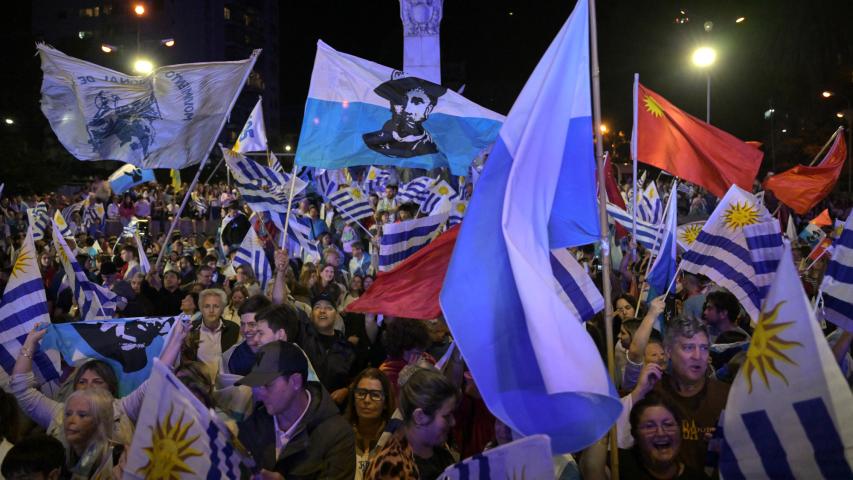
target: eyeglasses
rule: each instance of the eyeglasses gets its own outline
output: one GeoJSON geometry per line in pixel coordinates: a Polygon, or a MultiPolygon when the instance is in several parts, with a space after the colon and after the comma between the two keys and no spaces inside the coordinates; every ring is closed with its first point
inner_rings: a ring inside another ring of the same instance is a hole
{"type": "Polygon", "coordinates": [[[373,401],[381,401],[384,397],[384,393],[380,390],[375,390],[356,388],[354,391],[354,395],[357,400],[364,400],[369,397],[373,401]]]}
{"type": "Polygon", "coordinates": [[[661,428],[665,434],[670,434],[675,433],[679,430],[679,425],[673,421],[665,421],[660,424],[652,423],[646,423],[639,426],[638,429],[639,432],[644,435],[649,435],[657,433],[658,429],[661,428]]]}

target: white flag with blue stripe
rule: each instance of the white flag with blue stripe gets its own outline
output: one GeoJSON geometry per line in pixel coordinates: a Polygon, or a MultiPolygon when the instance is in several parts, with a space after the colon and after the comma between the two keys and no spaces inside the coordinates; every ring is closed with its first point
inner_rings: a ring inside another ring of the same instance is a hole
{"type": "Polygon", "coordinates": [[[683,255],[681,267],[686,272],[705,275],[736,296],[745,310],[753,321],[757,320],[761,303],[763,290],[757,282],[757,273],[753,265],[744,227],[761,223],[776,221],[764,207],[760,206],[754,196],[734,184],[723,198],[707,221],[690,249],[683,255]]]}
{"type": "Polygon", "coordinates": [[[448,227],[453,226],[462,222],[468,207],[468,200],[454,200],[451,205],[450,214],[448,220],[448,227]]]}
{"type": "Polygon", "coordinates": [[[729,480],[772,478],[793,479],[853,479],[853,395],[823,334],[804,291],[792,257],[790,244],[786,244],[772,285],[760,311],[749,349],[729,392],[723,423],[723,444],[719,465],[722,478],[729,480]]]}
{"type": "Polygon", "coordinates": [[[821,286],[823,302],[823,311],[825,319],[848,331],[853,333],[853,210],[847,219],[840,236],[834,243],[831,259],[827,267],[821,286]]]}
{"type": "Polygon", "coordinates": [[[239,153],[264,151],[268,149],[263,114],[262,100],[260,96],[244,126],[232,150],[239,153]]]}
{"type": "Polygon", "coordinates": [[[755,273],[753,281],[758,288],[760,299],[764,300],[775,276],[781,258],[784,250],[783,245],[783,238],[778,221],[774,218],[771,220],[743,227],[744,233],[755,273]]]}
{"type": "Polygon", "coordinates": [[[248,231],[236,253],[233,262],[235,267],[241,265],[247,265],[252,268],[256,278],[260,282],[262,292],[266,292],[266,288],[268,283],[272,277],[272,269],[263,246],[260,241],[253,227],[248,229],[248,231]]]}
{"type": "Polygon", "coordinates": [[[256,212],[286,212],[291,187],[290,182],[294,182],[293,191],[294,195],[302,192],[308,185],[303,180],[286,173],[280,173],[269,167],[262,165],[239,154],[223,147],[222,152],[226,162],[233,175],[242,199],[256,212]]]}
{"type": "Polygon", "coordinates": [[[646,187],[642,193],[638,210],[638,219],[648,223],[658,224],[662,221],[663,211],[663,203],[654,181],[652,181],[646,187]]]}
{"type": "Polygon", "coordinates": [[[553,273],[557,286],[557,291],[560,297],[575,315],[583,321],[587,321],[604,308],[604,299],[590,276],[567,249],[552,249],[550,260],[553,273]]]}
{"type": "Polygon", "coordinates": [[[44,238],[51,222],[49,217],[47,204],[43,202],[38,202],[35,207],[26,209],[29,225],[33,226],[33,240],[40,240],[44,238]]]}
{"type": "Polygon", "coordinates": [[[651,299],[663,294],[669,289],[674,280],[677,266],[677,235],[678,231],[677,218],[677,195],[674,188],[670,195],[666,212],[666,216],[659,249],[649,270],[646,280],[649,285],[649,294],[647,298],[651,299]]]}
{"type": "Polygon", "coordinates": [[[330,196],[329,200],[335,208],[341,215],[350,220],[358,220],[362,218],[373,216],[373,210],[369,203],[368,197],[361,189],[356,186],[350,186],[341,189],[330,196]]]}
{"type": "Polygon", "coordinates": [[[365,176],[363,187],[364,191],[369,194],[372,193],[379,193],[384,192],[386,186],[391,176],[391,170],[377,167],[372,165],[365,176]]]}
{"type": "Polygon", "coordinates": [[[157,478],[229,479],[234,480],[241,478],[241,462],[251,469],[254,465],[251,459],[243,457],[234,446],[235,439],[213,410],[206,408],[196,396],[159,359],[155,359],[148,386],[149,392],[157,392],[145,396],[128,453],[123,478],[127,480],[157,478]]]}
{"type": "Polygon", "coordinates": [[[449,211],[450,205],[450,199],[458,193],[453,187],[444,180],[441,180],[436,182],[429,188],[427,196],[421,206],[420,211],[429,215],[437,213],[442,209],[442,205],[446,206],[449,211]]]}
{"type": "Polygon", "coordinates": [[[443,225],[447,222],[448,214],[447,213],[383,225],[380,241],[378,265],[379,271],[387,271],[392,269],[398,264],[415,253],[433,240],[441,231],[443,225]]]}
{"type": "Polygon", "coordinates": [[[398,192],[396,197],[398,204],[407,203],[414,203],[420,206],[426,200],[429,195],[430,186],[433,184],[433,180],[429,177],[423,176],[422,177],[418,177],[408,182],[398,189],[398,192]]]}
{"type": "MultiPolygon", "coordinates": [[[[298,245],[300,251],[294,251],[290,253],[295,256],[300,256],[307,261],[319,261],[321,257],[320,250],[317,241],[310,239],[311,231],[311,219],[300,215],[294,211],[291,215],[289,221],[286,238],[293,244],[298,245]]],[[[273,214],[273,218],[277,225],[283,225],[285,221],[285,214],[273,214]]],[[[279,227],[282,231],[284,228],[279,227]]]]}
{"type": "MultiPolygon", "coordinates": [[[[637,243],[641,244],[648,249],[654,249],[658,240],[659,234],[659,226],[644,222],[638,219],[636,223],[636,239],[637,243]]],[[[631,231],[633,226],[633,220],[631,214],[616,205],[611,203],[607,203],[606,207],[608,215],[616,222],[631,231]]]]}
{"type": "Polygon", "coordinates": [[[59,210],[56,210],[54,214],[53,221],[57,225],[60,235],[66,238],[74,238],[74,233],[59,210]]]}
{"type": "MultiPolygon", "coordinates": [[[[21,348],[29,332],[40,322],[46,326],[50,323],[43,280],[38,265],[38,258],[33,239],[33,227],[30,226],[12,267],[11,273],[0,303],[0,366],[10,376],[21,348]]],[[[39,349],[33,355],[34,371],[42,380],[47,381],[59,378],[60,372],[59,355],[50,356],[39,349]]]]}

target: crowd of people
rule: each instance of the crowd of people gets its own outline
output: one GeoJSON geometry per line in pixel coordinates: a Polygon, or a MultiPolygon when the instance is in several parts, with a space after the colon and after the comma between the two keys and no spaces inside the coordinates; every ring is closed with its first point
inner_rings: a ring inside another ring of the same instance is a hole
{"type": "MultiPolygon", "coordinates": [[[[370,196],[376,216],[362,225],[342,216],[328,222],[322,213],[332,208],[317,195],[303,197],[296,212],[310,220],[310,238],[320,245],[320,261],[277,247],[270,222],[256,216],[226,184],[198,187],[183,213],[183,226],[170,237],[165,236],[184,191],[153,183],[139,186],[119,197],[111,194],[105,182],[96,182],[73,196],[58,195],[4,196],[0,202],[0,283],[5,284],[28,227],[27,210],[44,201],[51,215],[79,202],[103,204],[106,219],[87,225],[79,208],[65,218],[76,234],[67,240],[89,280],[121,294],[118,317],[180,317],[160,358],[204,405],[214,409],[233,429],[238,443],[255,462],[254,478],[393,479],[433,479],[453,463],[519,437],[490,413],[441,316],[427,321],[348,312],[345,308],[371,287],[377,268],[376,242],[365,233],[380,233],[382,224],[417,217],[417,206],[397,201],[394,184],[370,196]],[[235,252],[251,227],[267,245],[274,275],[265,289],[249,265],[232,265],[235,252]],[[147,223],[141,234],[151,270],[145,273],[134,238],[121,236],[124,226],[147,223]]],[[[702,276],[681,273],[671,295],[647,299],[643,281],[651,253],[628,236],[621,240],[622,262],[612,266],[616,382],[625,409],[616,425],[622,478],[690,479],[714,476],[714,433],[732,381],[744,359],[752,328],[736,297],[702,276]],[[656,323],[662,314],[666,321],[663,329],[656,323]]],[[[27,336],[10,377],[0,379],[0,473],[7,478],[120,478],[143,398],[150,393],[146,383],[119,399],[117,373],[101,359],[65,366],[64,381],[38,385],[32,364],[45,330],[36,328],[27,336]]],[[[52,323],[80,322],[80,312],[48,232],[35,244],[52,323]]],[[[607,444],[603,441],[554,463],[556,478],[607,478],[607,444]]],[[[679,215],[688,219],[708,217],[717,199],[699,190],[678,196],[679,215]]],[[[827,326],[827,333],[846,374],[852,335],[827,326]]],[[[807,291],[815,295],[827,257],[800,265],[807,291]]],[[[587,329],[605,359],[606,336],[603,312],[587,323],[587,329]]],[[[602,276],[592,247],[572,250],[600,286],[602,276]]],[[[819,205],[837,218],[845,218],[851,203],[832,198],[819,205]]],[[[803,259],[811,250],[804,246],[794,250],[803,259]]],[[[776,210],[775,199],[764,197],[769,210],[776,210]]],[[[661,197],[670,189],[660,183],[661,197]]],[[[799,225],[810,218],[795,217],[799,225]]]]}

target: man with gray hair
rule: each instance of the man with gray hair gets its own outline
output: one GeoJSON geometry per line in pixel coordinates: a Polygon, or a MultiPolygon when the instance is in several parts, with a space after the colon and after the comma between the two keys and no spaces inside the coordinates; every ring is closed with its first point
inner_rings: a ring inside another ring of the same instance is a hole
{"type": "Polygon", "coordinates": [[[197,338],[198,342],[197,356],[198,360],[203,362],[211,368],[211,373],[216,373],[223,352],[227,350],[237,343],[239,336],[239,328],[235,323],[222,320],[222,314],[227,301],[226,293],[220,289],[213,288],[201,291],[199,295],[199,307],[201,311],[201,318],[194,321],[192,325],[192,339],[197,338]]]}

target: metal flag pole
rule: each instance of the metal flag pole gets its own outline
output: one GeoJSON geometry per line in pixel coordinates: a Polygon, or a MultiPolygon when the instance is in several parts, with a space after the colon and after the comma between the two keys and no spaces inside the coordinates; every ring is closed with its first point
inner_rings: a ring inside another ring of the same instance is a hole
{"type": "MultiPolygon", "coordinates": [[[[606,204],[607,200],[606,195],[603,148],[601,128],[600,73],[598,53],[595,0],[589,0],[589,10],[591,75],[592,105],[595,140],[595,152],[597,167],[597,178],[598,182],[600,237],[602,262],[602,291],[604,299],[605,323],[605,333],[607,348],[607,367],[610,378],[615,383],[615,365],[611,292],[611,283],[610,279],[611,269],[609,230],[607,221],[606,204]]],[[[619,479],[618,453],[616,441],[616,432],[615,425],[610,431],[610,457],[612,473],[611,478],[615,480],[619,479]]]]}
{"type": "MultiPolygon", "coordinates": [[[[814,165],[829,147],[838,135],[844,131],[844,126],[839,126],[837,130],[830,137],[813,159],[808,166],[810,167],[814,165]]],[[[852,148],[849,146],[848,144],[848,148],[852,148]]]]}
{"type": "MultiPolygon", "coordinates": [[[[186,193],[178,210],[177,211],[166,236],[166,242],[168,242],[181,215],[190,197],[191,193],[197,185],[199,178],[204,167],[217,142],[218,136],[221,132],[229,116],[230,115],[223,115],[217,132],[217,135],[213,137],[207,154],[202,158],[197,172],[186,193]]],[[[253,50],[253,52],[241,83],[241,88],[236,92],[229,105],[228,112],[230,113],[252,69],[261,51],[260,49],[253,50]]],[[[154,271],[159,271],[160,266],[166,251],[166,245],[162,245],[161,249],[154,267],[154,271]]]]}
{"type": "Polygon", "coordinates": [[[633,188],[632,191],[633,200],[632,207],[632,240],[636,242],[636,214],[638,198],[638,182],[637,139],[638,130],[637,126],[638,108],[638,94],[639,74],[634,73],[633,96],[633,120],[632,135],[630,147],[630,152],[632,163],[633,188]]]}
{"type": "Polygon", "coordinates": [[[286,242],[287,230],[289,227],[289,220],[291,216],[291,212],[296,180],[297,165],[294,158],[292,171],[290,181],[290,187],[287,207],[284,226],[284,230],[282,233],[281,242],[280,246],[283,248],[286,242]]]}

